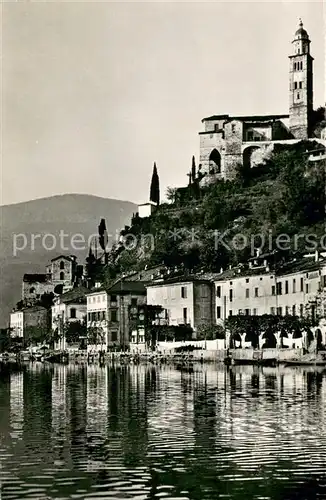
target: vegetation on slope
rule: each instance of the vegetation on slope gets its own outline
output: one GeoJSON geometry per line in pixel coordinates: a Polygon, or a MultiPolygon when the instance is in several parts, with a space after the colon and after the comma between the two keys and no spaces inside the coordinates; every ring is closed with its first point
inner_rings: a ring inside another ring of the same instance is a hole
{"type": "Polygon", "coordinates": [[[219,181],[212,185],[200,189],[199,195],[194,196],[189,185],[189,196],[175,202],[175,192],[172,193],[173,203],[160,205],[152,216],[144,219],[134,217],[131,226],[122,231],[123,242],[113,247],[109,257],[109,264],[106,271],[106,278],[113,277],[122,272],[142,269],[164,263],[168,267],[183,266],[186,271],[217,271],[230,264],[235,265],[246,260],[252,256],[253,246],[260,246],[263,253],[273,250],[277,236],[284,234],[288,235],[288,244],[282,246],[280,253],[287,257],[294,253],[314,250],[313,240],[319,248],[324,232],[325,210],[325,166],[322,161],[315,164],[307,160],[311,151],[320,150],[322,146],[316,142],[303,141],[294,145],[276,145],[271,157],[261,166],[247,170],[239,167],[236,179],[232,181],[219,181]],[[295,235],[302,235],[295,242],[295,235]],[[308,235],[315,236],[309,240],[308,235]]]}

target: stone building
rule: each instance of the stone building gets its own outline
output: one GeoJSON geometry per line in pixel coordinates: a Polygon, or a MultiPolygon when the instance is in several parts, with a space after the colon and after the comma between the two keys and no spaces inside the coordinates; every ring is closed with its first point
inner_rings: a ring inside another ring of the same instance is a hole
{"type": "Polygon", "coordinates": [[[290,144],[312,137],[313,87],[313,59],[310,53],[310,39],[300,19],[300,25],[294,36],[292,53],[289,57],[289,114],[257,116],[231,116],[227,114],[209,116],[203,119],[204,131],[200,132],[200,158],[201,170],[204,176],[202,183],[210,183],[222,178],[227,179],[233,178],[237,167],[242,166],[249,168],[262,163],[271,153],[275,144],[280,143],[290,144]]]}
{"type": "Polygon", "coordinates": [[[62,285],[64,291],[67,291],[77,283],[78,277],[81,272],[80,266],[78,266],[76,256],[60,255],[50,260],[51,262],[47,267],[47,275],[49,276],[54,288],[58,285],[62,285]]]}
{"type": "Polygon", "coordinates": [[[48,274],[34,274],[24,274],[22,284],[22,299],[25,303],[34,302],[40,299],[44,293],[49,293],[53,292],[53,285],[48,274]]]}

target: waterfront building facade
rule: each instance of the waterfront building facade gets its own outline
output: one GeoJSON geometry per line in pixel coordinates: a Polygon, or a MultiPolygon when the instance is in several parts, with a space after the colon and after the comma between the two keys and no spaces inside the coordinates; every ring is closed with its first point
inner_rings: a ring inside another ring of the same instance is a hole
{"type": "Polygon", "coordinates": [[[108,295],[105,289],[98,284],[97,284],[94,289],[88,292],[87,297],[87,329],[89,334],[93,329],[95,336],[95,331],[98,338],[91,341],[89,335],[87,346],[88,351],[107,350],[109,342],[108,339],[108,295]]]}
{"type": "Polygon", "coordinates": [[[237,269],[228,270],[215,277],[214,281],[215,293],[215,322],[222,324],[229,317],[233,315],[262,315],[267,314],[305,316],[324,316],[326,311],[322,294],[326,287],[326,260],[308,259],[294,260],[276,272],[270,268],[263,256],[251,260],[251,267],[244,271],[237,269]]]}
{"type": "Polygon", "coordinates": [[[193,329],[195,337],[197,327],[202,324],[211,324],[214,322],[213,311],[213,284],[209,281],[194,277],[179,277],[177,278],[172,278],[151,283],[147,287],[147,304],[151,305],[162,306],[167,312],[168,326],[174,326],[187,325],[193,329]]]}
{"type": "Polygon", "coordinates": [[[54,304],[51,309],[52,315],[52,331],[58,333],[58,340],[55,345],[55,348],[65,350],[67,346],[66,337],[66,330],[69,326],[70,323],[76,323],[78,322],[82,324],[85,320],[87,311],[86,298],[87,289],[83,287],[79,287],[71,290],[59,296],[54,299],[54,304]]]}
{"type": "Polygon", "coordinates": [[[146,293],[145,282],[138,280],[133,281],[122,279],[115,283],[112,287],[108,289],[108,332],[110,343],[110,345],[116,346],[118,345],[123,349],[127,349],[132,339],[133,323],[132,319],[135,310],[140,306],[146,304],[146,293]]]}
{"type": "Polygon", "coordinates": [[[26,307],[17,310],[13,310],[10,315],[10,329],[12,337],[18,337],[25,340],[29,337],[32,332],[37,336],[37,332],[41,333],[45,332],[49,330],[50,322],[50,316],[49,311],[45,308],[41,306],[35,305],[37,306],[26,307]]]}

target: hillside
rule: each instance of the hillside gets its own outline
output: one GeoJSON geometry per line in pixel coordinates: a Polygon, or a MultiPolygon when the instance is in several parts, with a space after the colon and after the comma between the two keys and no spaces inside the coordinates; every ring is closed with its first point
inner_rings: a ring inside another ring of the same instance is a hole
{"type": "Polygon", "coordinates": [[[200,187],[195,183],[184,188],[175,190],[170,204],[160,205],[152,216],[145,219],[133,218],[132,225],[128,232],[134,234],[140,244],[131,251],[121,251],[111,256],[111,267],[108,271],[109,278],[117,273],[163,263],[170,268],[181,267],[190,272],[219,272],[222,267],[235,266],[246,261],[255,255],[258,247],[263,253],[277,250],[281,262],[295,255],[313,251],[317,248],[324,251],[325,197],[325,166],[323,162],[313,163],[309,161],[309,151],[323,151],[323,147],[315,141],[302,141],[296,144],[275,146],[273,153],[264,163],[248,170],[237,168],[236,178],[231,181],[219,181],[207,187],[200,187]],[[154,248],[144,244],[145,236],[151,234],[155,240],[154,248]],[[284,243],[278,244],[278,238],[281,234],[284,243]]]}
{"type": "Polygon", "coordinates": [[[21,281],[23,273],[44,272],[44,266],[55,256],[62,253],[76,255],[82,264],[87,251],[87,245],[83,244],[81,238],[72,248],[71,239],[73,235],[82,234],[86,242],[91,234],[96,234],[100,219],[105,218],[108,232],[114,240],[116,235],[124,225],[129,223],[133,213],[138,208],[133,203],[129,202],[87,195],[75,194],[67,194],[10,205],[0,207],[0,230],[1,234],[0,249],[0,267],[1,271],[0,290],[0,327],[6,326],[10,309],[20,299],[21,281]],[[42,238],[47,234],[51,234],[44,241],[45,245],[42,244],[42,238]],[[64,244],[64,248],[61,248],[60,238],[64,244]],[[15,239],[17,243],[15,252],[14,245],[15,239]],[[60,236],[60,231],[67,236],[60,236]],[[51,249],[55,242],[55,248],[51,249]],[[22,248],[26,244],[26,248],[22,248]]]}

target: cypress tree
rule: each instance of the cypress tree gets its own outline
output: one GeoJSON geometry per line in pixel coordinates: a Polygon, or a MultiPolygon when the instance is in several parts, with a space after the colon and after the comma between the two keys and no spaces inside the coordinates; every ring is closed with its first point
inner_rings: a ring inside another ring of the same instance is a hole
{"type": "Polygon", "coordinates": [[[193,155],[192,160],[192,165],[191,172],[192,182],[194,182],[196,178],[196,169],[195,158],[193,155]]]}
{"type": "Polygon", "coordinates": [[[150,201],[159,205],[160,201],[159,177],[158,174],[157,169],[155,161],[154,164],[153,171],[150,189],[150,201]]]}

